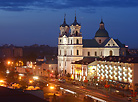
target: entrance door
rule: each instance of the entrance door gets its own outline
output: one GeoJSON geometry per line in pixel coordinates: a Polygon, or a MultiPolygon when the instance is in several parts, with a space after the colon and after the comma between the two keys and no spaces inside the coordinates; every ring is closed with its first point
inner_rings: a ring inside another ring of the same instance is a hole
{"type": "Polygon", "coordinates": [[[110,57],[111,56],[113,55],[113,51],[111,49],[109,52],[110,57]]]}

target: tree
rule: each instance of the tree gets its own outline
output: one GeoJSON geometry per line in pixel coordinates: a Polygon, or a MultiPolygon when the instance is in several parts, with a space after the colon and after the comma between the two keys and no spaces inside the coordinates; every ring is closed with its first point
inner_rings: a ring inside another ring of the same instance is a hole
{"type": "Polygon", "coordinates": [[[7,76],[7,82],[11,83],[12,82],[18,82],[18,76],[19,78],[18,72],[15,72],[11,70],[9,74],[7,76]]]}
{"type": "Polygon", "coordinates": [[[6,74],[6,65],[5,67],[4,62],[0,62],[0,78],[5,78],[6,74]]]}
{"type": "Polygon", "coordinates": [[[68,77],[68,80],[71,76],[69,73],[65,76],[68,77]]]}

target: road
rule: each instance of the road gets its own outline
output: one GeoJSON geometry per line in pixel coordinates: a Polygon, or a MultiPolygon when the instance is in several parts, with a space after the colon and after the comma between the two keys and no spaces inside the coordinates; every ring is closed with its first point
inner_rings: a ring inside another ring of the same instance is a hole
{"type": "Polygon", "coordinates": [[[72,84],[68,82],[62,83],[57,82],[53,82],[53,83],[61,86],[62,88],[70,90],[77,93],[79,96],[78,98],[83,99],[84,96],[86,95],[95,96],[93,97],[98,98],[104,100],[108,102],[127,102],[127,98],[123,98],[112,95],[108,93],[104,93],[99,91],[100,90],[95,89],[81,88],[81,86],[79,85],[72,85],[72,84]]]}

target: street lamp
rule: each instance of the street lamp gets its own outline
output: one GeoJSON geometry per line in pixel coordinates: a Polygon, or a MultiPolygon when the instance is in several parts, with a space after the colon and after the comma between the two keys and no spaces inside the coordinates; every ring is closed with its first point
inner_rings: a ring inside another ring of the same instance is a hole
{"type": "Polygon", "coordinates": [[[54,87],[55,86],[50,86],[50,90],[51,88],[53,91],[54,87]]]}
{"type": "Polygon", "coordinates": [[[11,62],[9,61],[7,63],[9,66],[11,62]]]}

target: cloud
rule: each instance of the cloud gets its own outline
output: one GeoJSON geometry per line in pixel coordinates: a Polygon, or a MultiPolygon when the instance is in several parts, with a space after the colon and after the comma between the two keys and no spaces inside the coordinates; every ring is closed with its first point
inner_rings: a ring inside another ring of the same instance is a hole
{"type": "Polygon", "coordinates": [[[0,9],[10,11],[19,11],[30,10],[29,7],[33,7],[38,9],[45,8],[56,9],[60,9],[77,8],[83,8],[85,9],[81,9],[83,10],[87,9],[86,10],[88,13],[90,9],[90,12],[94,12],[94,10],[89,8],[102,7],[137,7],[138,5],[138,0],[0,0],[0,9]]]}

